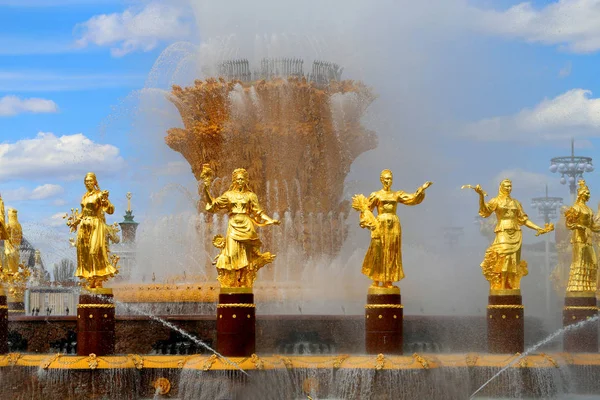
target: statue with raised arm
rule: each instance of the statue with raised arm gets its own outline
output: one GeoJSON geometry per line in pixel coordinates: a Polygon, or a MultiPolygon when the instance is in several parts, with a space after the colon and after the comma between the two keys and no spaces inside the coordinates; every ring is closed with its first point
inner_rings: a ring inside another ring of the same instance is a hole
{"type": "Polygon", "coordinates": [[[486,251],[481,267],[484,276],[490,283],[490,290],[494,291],[511,290],[520,290],[520,282],[522,277],[528,275],[527,262],[521,259],[522,234],[521,225],[536,231],[536,236],[550,232],[554,229],[553,223],[547,224],[542,228],[530,221],[518,200],[511,198],[512,184],[510,179],[505,179],[500,183],[498,196],[493,198],[489,202],[485,201],[486,192],[479,186],[466,185],[461,188],[472,188],[479,196],[479,215],[483,218],[488,218],[491,214],[496,214],[497,222],[494,229],[495,239],[486,251]]]}
{"type": "Polygon", "coordinates": [[[380,178],[382,189],[373,193],[367,198],[363,195],[354,195],[351,206],[360,213],[360,226],[371,230],[371,241],[362,265],[362,273],[370,278],[373,282],[371,287],[375,288],[381,285],[385,288],[394,288],[393,283],[399,281],[404,278],[401,247],[401,228],[400,221],[396,213],[398,203],[406,205],[418,205],[425,199],[425,190],[433,183],[428,181],[418,188],[415,193],[410,194],[403,191],[395,191],[391,189],[393,179],[392,172],[386,169],[381,172],[380,178]],[[377,217],[372,213],[377,208],[377,217]]]}
{"type": "Polygon", "coordinates": [[[81,213],[75,208],[70,216],[66,216],[68,225],[71,229],[71,233],[77,231],[77,237],[75,243],[77,251],[77,268],[74,275],[84,281],[88,289],[102,288],[104,282],[118,273],[118,256],[110,254],[108,245],[113,233],[110,226],[106,224],[105,214],[113,214],[114,206],[109,200],[109,191],[100,189],[95,174],[91,172],[85,175],[84,183],[87,191],[83,196],[81,202],[81,213]]]}
{"type": "Polygon", "coordinates": [[[275,259],[275,255],[268,252],[260,253],[261,242],[255,227],[280,224],[280,222],[268,216],[259,205],[258,198],[256,194],[250,190],[248,173],[244,168],[239,168],[233,171],[231,187],[226,192],[216,198],[212,197],[209,190],[212,178],[214,174],[208,165],[204,165],[201,177],[204,182],[200,191],[206,201],[205,210],[214,213],[224,209],[229,215],[227,232],[225,237],[218,235],[213,239],[213,244],[221,250],[215,261],[218,274],[218,280],[223,288],[252,288],[258,270],[275,259]]]}
{"type": "Polygon", "coordinates": [[[578,292],[590,292],[590,296],[594,296],[594,294],[597,289],[597,273],[598,267],[597,260],[593,245],[593,232],[600,232],[600,222],[595,218],[592,210],[586,204],[590,197],[590,192],[584,180],[580,180],[575,203],[565,212],[566,222],[566,227],[572,231],[571,239],[572,249],[572,258],[570,267],[568,284],[566,289],[567,293],[578,292]]]}

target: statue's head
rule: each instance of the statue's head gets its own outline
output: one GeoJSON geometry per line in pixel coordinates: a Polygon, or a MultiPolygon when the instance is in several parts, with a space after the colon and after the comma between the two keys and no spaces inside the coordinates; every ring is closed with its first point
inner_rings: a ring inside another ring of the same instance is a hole
{"type": "Polygon", "coordinates": [[[577,200],[582,200],[580,201],[586,202],[588,201],[590,197],[590,193],[589,189],[586,184],[586,183],[582,178],[578,183],[579,189],[578,187],[577,194],[577,200]]]}
{"type": "Polygon", "coordinates": [[[385,190],[386,189],[390,189],[393,181],[393,175],[390,169],[385,169],[381,172],[380,176],[380,180],[385,190]]]}
{"type": "Polygon", "coordinates": [[[19,212],[15,209],[10,208],[8,211],[8,217],[9,221],[14,221],[14,222],[18,221],[18,219],[17,214],[19,212]]]}
{"type": "Polygon", "coordinates": [[[233,190],[238,190],[242,191],[249,190],[249,176],[247,171],[243,168],[238,168],[233,171],[232,176],[232,183],[230,189],[233,190]]]}
{"type": "Polygon", "coordinates": [[[87,189],[90,190],[96,189],[100,190],[98,185],[97,180],[95,173],[91,172],[88,172],[85,177],[84,179],[84,183],[87,189]]]}
{"type": "Polygon", "coordinates": [[[509,179],[505,179],[500,182],[499,187],[499,194],[507,196],[511,196],[510,195],[512,191],[512,181],[509,179]]]}

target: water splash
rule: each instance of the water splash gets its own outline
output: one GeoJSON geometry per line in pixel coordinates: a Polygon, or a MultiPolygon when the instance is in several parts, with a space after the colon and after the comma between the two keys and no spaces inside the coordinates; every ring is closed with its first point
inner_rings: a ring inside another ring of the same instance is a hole
{"type": "Polygon", "coordinates": [[[481,391],[485,387],[502,373],[510,367],[540,347],[551,341],[562,334],[572,330],[576,330],[589,323],[597,321],[600,317],[600,314],[599,314],[589,319],[572,325],[562,328],[553,333],[541,341],[535,344],[528,349],[518,357],[517,357],[494,375],[472,394],[468,399],[473,399],[475,395],[481,391]]]}

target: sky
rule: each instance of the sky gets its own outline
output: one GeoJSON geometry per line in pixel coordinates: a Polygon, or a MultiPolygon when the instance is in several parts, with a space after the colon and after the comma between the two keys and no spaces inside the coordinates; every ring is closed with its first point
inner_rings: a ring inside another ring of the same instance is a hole
{"type": "MultiPolygon", "coordinates": [[[[75,253],[67,247],[69,233],[61,216],[77,206],[84,191],[83,178],[88,171],[96,172],[101,188],[109,190],[117,211],[108,222],[121,221],[126,207],[125,193],[133,192],[132,202],[137,221],[151,220],[153,214],[190,209],[189,192],[195,192],[195,181],[183,158],[163,144],[167,128],[181,125],[176,109],[163,98],[172,83],[189,84],[206,73],[205,66],[221,59],[247,57],[252,63],[263,57],[296,56],[306,60],[325,59],[345,66],[344,78],[362,80],[379,96],[365,117],[365,124],[379,135],[379,148],[357,158],[347,179],[347,194],[378,190],[380,170],[393,169],[396,188],[411,191],[426,180],[434,181],[424,205],[401,212],[406,231],[423,244],[438,239],[443,226],[464,226],[468,231],[477,212],[476,196],[458,189],[464,184],[481,184],[492,196],[503,177],[513,178],[513,196],[522,201],[534,222],[543,222],[529,204],[532,197],[542,196],[547,184],[551,195],[570,200],[567,186],[560,185],[558,176],[547,171],[552,157],[570,154],[570,138],[575,138],[576,154],[594,157],[600,142],[600,82],[597,78],[600,58],[600,0],[533,1],[433,0],[426,2],[387,0],[232,1],[0,0],[0,192],[8,207],[17,208],[26,238],[42,249],[49,262],[75,253]],[[159,206],[162,198],[176,199],[165,209],[159,206]]],[[[598,170],[586,174],[594,208],[600,197],[598,170]]]]}

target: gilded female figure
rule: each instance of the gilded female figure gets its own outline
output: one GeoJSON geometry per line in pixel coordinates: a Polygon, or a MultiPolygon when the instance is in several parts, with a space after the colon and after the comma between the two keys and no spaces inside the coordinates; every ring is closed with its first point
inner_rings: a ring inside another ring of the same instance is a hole
{"type": "Polygon", "coordinates": [[[78,231],[75,244],[77,249],[77,268],[74,276],[87,281],[87,288],[102,288],[103,282],[117,274],[118,270],[116,265],[118,258],[113,257],[109,258],[108,242],[109,234],[109,228],[106,223],[105,214],[113,214],[115,208],[108,198],[109,192],[100,190],[95,174],[91,172],[85,175],[84,183],[87,191],[83,196],[81,202],[81,213],[75,211],[66,224],[71,227],[71,231],[78,231]]]}
{"type": "MultiPolygon", "coordinates": [[[[4,202],[1,196],[0,197],[0,240],[8,240],[9,236],[5,218],[5,211],[4,202]]],[[[0,257],[0,270],[2,270],[7,267],[2,265],[2,257],[0,257]]]]}
{"type": "Polygon", "coordinates": [[[22,241],[23,234],[21,225],[18,220],[17,215],[17,210],[13,209],[8,209],[8,223],[6,227],[7,231],[7,240],[5,240],[5,250],[6,268],[8,273],[13,275],[18,274],[20,265],[20,248],[22,241]]]}
{"type": "Polygon", "coordinates": [[[401,249],[401,227],[399,219],[396,214],[397,204],[412,205],[420,204],[425,197],[425,190],[433,183],[428,181],[420,187],[412,195],[401,191],[392,191],[391,187],[393,179],[392,172],[386,169],[381,172],[380,178],[382,189],[371,194],[368,199],[361,195],[353,196],[353,208],[360,212],[360,227],[371,229],[371,241],[363,262],[362,273],[373,281],[372,287],[379,287],[380,283],[387,288],[392,288],[394,283],[404,278],[401,249]],[[373,216],[372,210],[377,209],[377,217],[373,216]]]}
{"type": "Polygon", "coordinates": [[[511,197],[512,183],[508,178],[500,183],[498,196],[486,203],[484,198],[486,194],[479,185],[473,187],[469,185],[462,186],[474,189],[479,195],[479,215],[485,219],[494,213],[498,219],[494,229],[495,239],[486,252],[481,266],[484,277],[489,281],[491,290],[511,290],[520,289],[520,279],[528,274],[527,263],[521,259],[522,232],[521,225],[537,231],[536,236],[552,231],[554,228],[552,224],[547,224],[543,229],[532,222],[525,213],[519,201],[511,197]]]}
{"type": "Polygon", "coordinates": [[[212,198],[209,191],[211,170],[205,165],[203,171],[204,179],[203,193],[206,199],[206,211],[214,213],[225,209],[229,217],[226,237],[216,236],[213,242],[221,251],[216,260],[216,266],[218,273],[218,279],[222,287],[242,287],[251,288],[256,277],[256,273],[260,268],[274,260],[275,256],[268,252],[260,253],[261,242],[256,231],[256,226],[263,226],[279,224],[279,221],[271,218],[263,211],[258,202],[257,195],[250,190],[247,171],[242,168],[234,170],[232,176],[232,183],[228,191],[217,198],[212,198]]]}
{"type": "Polygon", "coordinates": [[[571,236],[572,250],[572,258],[566,292],[595,292],[597,288],[597,270],[598,268],[596,255],[593,246],[593,232],[600,232],[600,224],[594,217],[593,212],[586,204],[590,197],[590,192],[584,180],[580,180],[576,200],[573,206],[565,212],[566,222],[566,227],[573,231],[571,236]]]}

